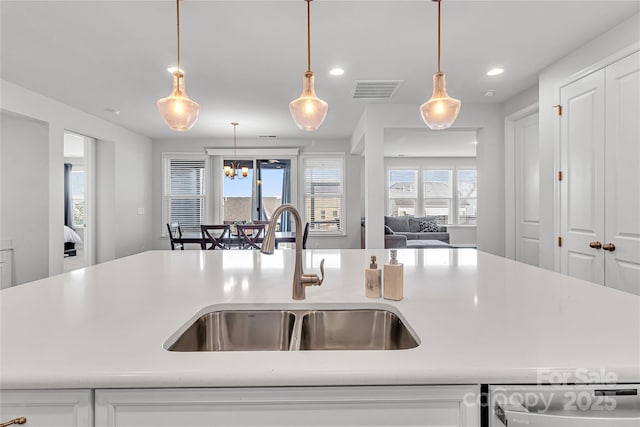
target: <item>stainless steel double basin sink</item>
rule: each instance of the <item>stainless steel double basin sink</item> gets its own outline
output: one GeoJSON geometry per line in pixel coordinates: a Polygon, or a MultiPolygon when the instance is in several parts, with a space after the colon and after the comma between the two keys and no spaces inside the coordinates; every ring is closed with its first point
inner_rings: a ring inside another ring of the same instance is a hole
{"type": "Polygon", "coordinates": [[[181,332],[177,332],[164,344],[168,351],[182,352],[209,351],[297,351],[320,350],[399,350],[410,349],[418,346],[418,340],[399,315],[385,308],[332,308],[290,309],[239,308],[211,310],[200,315],[181,332]]]}

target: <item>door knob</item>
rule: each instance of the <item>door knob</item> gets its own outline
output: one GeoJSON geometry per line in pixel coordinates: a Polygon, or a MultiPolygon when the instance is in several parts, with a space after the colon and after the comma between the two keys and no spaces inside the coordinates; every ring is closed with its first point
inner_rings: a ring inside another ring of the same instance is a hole
{"type": "Polygon", "coordinates": [[[20,417],[4,422],[0,423],[0,427],[7,427],[16,424],[25,424],[27,421],[28,420],[24,417],[20,417]]]}
{"type": "Polygon", "coordinates": [[[611,252],[615,251],[615,247],[616,248],[614,243],[607,243],[601,246],[603,250],[611,251],[611,252]]]}
{"type": "Polygon", "coordinates": [[[589,245],[592,248],[597,249],[601,249],[602,247],[602,246],[601,242],[597,241],[593,242],[590,242],[589,245]]]}

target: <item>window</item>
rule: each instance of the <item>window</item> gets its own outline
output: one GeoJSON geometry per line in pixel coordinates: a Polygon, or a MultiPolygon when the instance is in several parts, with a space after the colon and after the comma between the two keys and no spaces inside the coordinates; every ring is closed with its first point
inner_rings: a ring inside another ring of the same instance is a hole
{"type": "Polygon", "coordinates": [[[417,199],[418,195],[417,190],[417,170],[389,170],[388,175],[389,203],[388,214],[391,216],[416,216],[417,199]]]}
{"type": "Polygon", "coordinates": [[[469,169],[463,170],[461,169],[457,171],[457,186],[458,190],[457,194],[458,214],[458,224],[476,225],[477,209],[477,173],[475,169],[469,169]]]}
{"type": "Polygon", "coordinates": [[[429,167],[429,164],[414,166],[410,165],[391,167],[387,170],[388,183],[387,206],[388,216],[435,216],[438,223],[445,224],[476,225],[477,209],[477,172],[475,168],[468,160],[458,165],[429,167]],[[418,176],[422,177],[419,181],[418,176]]]}
{"type": "MultiPolygon", "coordinates": [[[[205,160],[203,156],[173,154],[164,156],[164,189],[163,222],[166,223],[179,222],[183,233],[200,233],[200,224],[204,223],[205,213],[205,160]]],[[[163,235],[166,234],[166,227],[163,223],[163,235]]]]}
{"type": "Polygon", "coordinates": [[[438,223],[443,224],[448,224],[453,223],[453,214],[452,210],[453,204],[452,170],[423,170],[424,211],[424,216],[435,216],[438,223]]]}
{"type": "Polygon", "coordinates": [[[73,212],[73,227],[84,227],[85,223],[85,205],[84,182],[84,170],[72,170],[70,174],[71,192],[73,212]]]}
{"type": "Polygon", "coordinates": [[[304,194],[305,220],[310,223],[309,231],[317,235],[325,234],[329,235],[345,234],[344,223],[344,166],[345,160],[344,155],[328,155],[324,156],[305,156],[303,161],[304,177],[304,194]]]}

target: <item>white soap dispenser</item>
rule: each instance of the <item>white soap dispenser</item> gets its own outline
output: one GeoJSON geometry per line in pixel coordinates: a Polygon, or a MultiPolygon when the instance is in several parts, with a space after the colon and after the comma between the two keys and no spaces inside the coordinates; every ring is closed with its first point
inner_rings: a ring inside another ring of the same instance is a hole
{"type": "Polygon", "coordinates": [[[384,286],[383,290],[384,298],[387,299],[399,301],[403,298],[403,263],[398,263],[397,256],[397,249],[390,249],[391,258],[389,262],[384,264],[384,286]]]}
{"type": "Polygon", "coordinates": [[[380,298],[382,292],[381,271],[378,267],[376,263],[376,256],[371,256],[371,262],[369,268],[365,269],[365,281],[366,297],[371,298],[380,298]]]}

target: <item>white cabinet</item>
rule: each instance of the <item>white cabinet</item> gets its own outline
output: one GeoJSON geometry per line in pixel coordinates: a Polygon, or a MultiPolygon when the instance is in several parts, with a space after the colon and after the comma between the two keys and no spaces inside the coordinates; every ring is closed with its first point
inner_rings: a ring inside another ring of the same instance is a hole
{"type": "Polygon", "coordinates": [[[95,395],[96,427],[166,427],[185,426],[194,427],[227,426],[410,426],[479,426],[478,386],[400,386],[348,387],[220,388],[212,389],[137,389],[97,390],[95,395]]]}
{"type": "Polygon", "coordinates": [[[560,97],[563,110],[560,120],[560,149],[561,169],[564,175],[559,187],[560,201],[560,232],[564,243],[560,250],[560,272],[573,276],[640,295],[640,167],[640,57],[639,51],[608,66],[560,88],[560,97]]]}
{"type": "Polygon", "coordinates": [[[93,399],[91,390],[0,390],[0,424],[22,416],[26,418],[25,427],[93,427],[93,399]]]}

